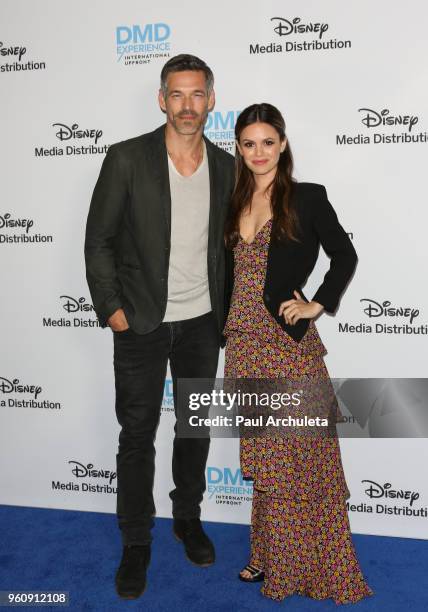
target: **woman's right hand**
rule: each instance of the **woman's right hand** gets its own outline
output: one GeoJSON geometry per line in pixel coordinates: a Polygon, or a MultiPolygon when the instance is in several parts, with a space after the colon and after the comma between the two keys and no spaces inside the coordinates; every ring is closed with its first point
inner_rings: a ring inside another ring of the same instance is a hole
{"type": "Polygon", "coordinates": [[[294,294],[294,298],[281,303],[279,309],[279,315],[284,317],[286,323],[290,325],[295,325],[299,319],[310,319],[314,318],[324,310],[323,306],[317,302],[313,301],[309,302],[304,301],[298,292],[295,289],[294,294]]]}

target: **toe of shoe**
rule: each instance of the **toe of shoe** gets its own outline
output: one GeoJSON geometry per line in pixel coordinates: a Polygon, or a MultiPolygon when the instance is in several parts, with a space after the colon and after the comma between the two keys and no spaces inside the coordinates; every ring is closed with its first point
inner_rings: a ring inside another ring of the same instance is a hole
{"type": "Polygon", "coordinates": [[[123,582],[117,579],[116,584],[116,591],[119,596],[123,598],[130,599],[135,599],[141,596],[145,590],[146,586],[146,580],[142,580],[133,582],[123,582]]]}
{"type": "Polygon", "coordinates": [[[208,565],[212,565],[215,561],[215,553],[213,549],[195,549],[186,547],[186,553],[188,557],[193,563],[203,566],[208,565]]]}

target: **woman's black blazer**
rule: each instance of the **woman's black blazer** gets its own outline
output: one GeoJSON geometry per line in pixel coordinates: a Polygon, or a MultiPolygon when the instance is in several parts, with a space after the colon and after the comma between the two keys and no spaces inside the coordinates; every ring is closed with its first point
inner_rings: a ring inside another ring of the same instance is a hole
{"type": "MultiPolygon", "coordinates": [[[[326,311],[332,313],[336,310],[341,296],[355,268],[357,261],[357,255],[350,239],[338,220],[336,213],[328,200],[325,186],[313,183],[294,183],[293,195],[299,220],[300,231],[299,235],[300,241],[278,241],[271,236],[263,296],[264,303],[267,309],[286,332],[298,343],[303,337],[309,326],[310,319],[301,319],[294,325],[286,324],[283,316],[279,316],[278,312],[281,302],[294,298],[293,291],[297,290],[307,302],[308,301],[301,290],[317,261],[320,243],[331,260],[329,269],[325,275],[324,279],[312,299],[322,305],[326,311]]],[[[233,251],[227,249],[226,260],[226,300],[225,311],[226,317],[229,310],[233,287],[234,274],[233,251]]]]}

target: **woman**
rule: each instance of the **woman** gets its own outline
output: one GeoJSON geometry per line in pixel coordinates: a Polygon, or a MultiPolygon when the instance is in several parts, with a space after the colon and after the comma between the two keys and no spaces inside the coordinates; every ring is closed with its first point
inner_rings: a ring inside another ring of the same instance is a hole
{"type": "MultiPolygon", "coordinates": [[[[357,262],[356,252],[328,200],[324,186],[297,182],[292,179],[293,162],[282,116],[272,104],[251,105],[239,115],[236,125],[236,183],[225,234],[228,262],[228,300],[230,306],[224,333],[226,338],[225,379],[275,379],[331,383],[323,358],[326,352],[313,321],[322,311],[333,312],[357,262]],[[330,268],[312,300],[307,301],[300,289],[315,266],[320,243],[331,258],[330,268]]],[[[372,593],[361,573],[352,543],[345,501],[349,496],[341,461],[340,451],[334,422],[334,435],[316,436],[309,435],[241,437],[240,448],[241,467],[244,478],[253,478],[254,489],[251,525],[251,554],[249,562],[238,576],[245,582],[263,581],[262,594],[278,601],[294,593],[304,594],[317,599],[332,598],[338,603],[354,602],[372,593]]],[[[336,420],[341,415],[336,403],[334,408],[336,420]]]]}

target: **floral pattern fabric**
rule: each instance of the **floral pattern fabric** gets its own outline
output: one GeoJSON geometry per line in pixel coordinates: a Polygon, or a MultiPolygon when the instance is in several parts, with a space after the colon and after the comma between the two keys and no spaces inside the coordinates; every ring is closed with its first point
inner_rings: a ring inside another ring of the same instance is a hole
{"type": "MultiPolygon", "coordinates": [[[[339,441],[336,434],[328,436],[291,436],[241,437],[240,444],[241,469],[244,477],[253,479],[254,487],[251,532],[251,564],[265,572],[262,594],[279,601],[294,593],[305,594],[316,599],[332,598],[338,603],[354,602],[372,593],[364,579],[355,555],[346,508],[346,500],[349,496],[341,460],[339,441]]],[[[227,339],[225,361],[225,379],[287,378],[292,381],[304,379],[330,381],[323,357],[327,352],[312,320],[301,342],[294,341],[278,324],[265,307],[262,296],[264,286],[272,221],[268,220],[250,244],[240,238],[234,250],[235,269],[234,286],[230,309],[224,332],[227,339]]],[[[340,412],[336,403],[336,417],[340,420],[340,412]]]]}

